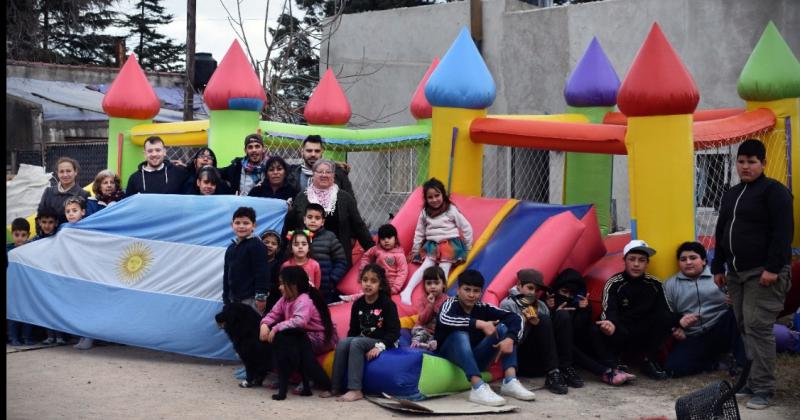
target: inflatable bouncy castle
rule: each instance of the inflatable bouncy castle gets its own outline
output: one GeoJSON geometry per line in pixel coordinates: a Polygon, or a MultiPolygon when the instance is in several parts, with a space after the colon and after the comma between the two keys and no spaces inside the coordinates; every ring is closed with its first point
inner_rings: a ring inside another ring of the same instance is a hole
{"type": "MultiPolygon", "coordinates": [[[[737,87],[745,108],[696,110],[700,94],[692,78],[657,23],[653,25],[624,79],[620,80],[597,39],[592,40],[565,85],[566,113],[555,115],[488,115],[497,91],[491,74],[465,28],[442,58],[431,65],[413,96],[411,108],[417,125],[361,130],[345,128],[352,112],[332,71],[327,70],[304,111],[308,126],[259,120],[267,99],[240,46],[234,41],[203,94],[211,112],[209,120],[151,124],[159,104],[134,56],[128,60],[102,103],[109,116],[109,167],[123,174],[131,173],[141,159],[143,141],[152,134],[162,137],[168,146],[211,146],[222,163],[240,154],[242,137],[258,131],[269,144],[298,148],[305,135],[318,134],[325,138],[327,156],[343,161],[352,151],[374,151],[405,144],[417,151],[416,186],[432,176],[445,182],[454,202],[473,226],[475,242],[466,262],[450,274],[451,293],[457,274],[467,268],[479,270],[487,280],[483,300],[496,305],[506,296],[520,268],[536,268],[549,283],[565,267],[584,273],[593,307],[597,313],[605,280],[622,269],[621,249],[631,238],[642,238],[659,251],[651,260],[651,272],[662,279],[678,271],[672,252],[683,241],[697,239],[713,250],[714,206],[709,178],[717,166],[729,177],[736,144],[749,137],[762,138],[768,149],[767,175],[785,183],[793,191],[795,216],[800,214],[800,142],[800,63],[770,22],[743,68],[737,87]],[[564,152],[563,200],[557,204],[482,197],[483,145],[564,152]],[[626,155],[631,222],[630,233],[611,234],[611,184],[625,181],[612,178],[612,155],[626,155]]],[[[213,329],[213,316],[221,307],[221,266],[230,214],[239,205],[252,205],[259,215],[258,231],[281,227],[286,204],[245,197],[168,197],[136,196],[66,228],[56,236],[9,253],[8,318],[99,339],[211,358],[236,358],[223,332],[213,329]],[[187,221],[222,234],[197,242],[187,221]],[[85,271],[66,262],[90,259],[106,269],[85,271]],[[26,301],[51,302],[65,311],[47,311],[20,304],[26,301]],[[38,262],[31,253],[56,253],[61,257],[38,262]],[[171,274],[155,275],[158,266],[174,267],[171,274]]],[[[417,399],[466,389],[468,385],[461,370],[433,353],[402,348],[386,352],[366,365],[364,391],[417,399]]],[[[415,189],[391,219],[406,253],[411,249],[416,221],[422,206],[422,194],[415,189]]],[[[419,285],[408,307],[395,298],[404,330],[414,326],[417,302],[424,298],[419,285]]],[[[347,334],[350,303],[330,307],[341,337],[347,334]]],[[[800,303],[800,261],[793,261],[795,287],[785,306],[790,311],[800,303]]],[[[358,275],[353,268],[337,287],[345,294],[358,292],[358,275]]],[[[800,223],[795,223],[794,250],[800,249],[800,223]]],[[[496,378],[500,373],[495,366],[485,375],[496,378]]],[[[320,359],[330,369],[332,353],[320,359]]]]}

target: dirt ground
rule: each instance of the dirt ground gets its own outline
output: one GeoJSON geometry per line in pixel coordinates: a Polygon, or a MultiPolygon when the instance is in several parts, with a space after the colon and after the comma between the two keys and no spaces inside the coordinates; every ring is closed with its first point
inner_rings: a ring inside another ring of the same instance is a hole
{"type": "MultiPolygon", "coordinates": [[[[102,345],[87,351],[76,350],[69,346],[48,347],[20,351],[7,345],[6,414],[9,419],[93,418],[204,419],[259,417],[288,419],[297,418],[324,419],[332,418],[367,419],[417,416],[387,410],[367,401],[340,403],[326,398],[292,396],[280,403],[270,399],[273,390],[265,388],[240,389],[232,375],[238,365],[119,345],[102,345]]],[[[581,389],[571,389],[568,395],[555,395],[545,390],[536,390],[537,399],[533,402],[509,401],[520,408],[513,414],[493,414],[491,418],[518,418],[522,415],[535,415],[539,418],[568,419],[635,419],[660,416],[675,418],[674,406],[676,398],[726,376],[723,372],[696,376],[686,379],[658,382],[642,378],[635,384],[617,388],[600,383],[586,372],[582,372],[588,386],[581,389]]],[[[800,410],[800,358],[781,356],[778,363],[779,388],[775,407],[760,411],[748,410],[741,401],[739,407],[743,419],[796,419],[800,410]]],[[[542,377],[522,381],[529,388],[535,389],[544,385],[542,377]]]]}

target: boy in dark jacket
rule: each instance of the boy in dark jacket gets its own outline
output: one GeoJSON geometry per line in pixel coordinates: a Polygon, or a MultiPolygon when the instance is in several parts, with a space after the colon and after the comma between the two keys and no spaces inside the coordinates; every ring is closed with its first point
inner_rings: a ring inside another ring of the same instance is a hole
{"type": "MultiPolygon", "coordinates": [[[[31,337],[33,325],[11,320],[7,320],[8,324],[8,337],[12,346],[31,345],[35,344],[31,337]],[[21,331],[21,340],[20,337],[20,329],[21,331]]],[[[7,253],[12,250],[23,245],[28,242],[30,231],[30,224],[25,218],[15,218],[12,222],[11,226],[13,242],[7,245],[7,253]]],[[[6,254],[6,264],[8,268],[8,259],[6,254]]]]}
{"type": "Polygon", "coordinates": [[[727,284],[737,322],[749,357],[753,360],[747,386],[741,393],[754,396],[745,406],[752,409],[762,409],[769,406],[775,391],[775,376],[776,350],[773,325],[779,313],[783,308],[786,294],[791,286],[791,245],[795,231],[791,192],[780,182],[764,175],[766,160],[766,148],[758,139],[747,139],[737,149],[736,167],[741,183],[731,188],[723,196],[715,233],[716,253],[711,265],[714,281],[721,287],[727,284]]]}
{"type": "Polygon", "coordinates": [[[184,182],[189,174],[185,168],[174,165],[165,159],[166,151],[163,140],[157,136],[151,136],[146,139],[144,145],[144,152],[146,160],[138,165],[138,170],[131,174],[126,185],[126,195],[131,196],[138,193],[178,194],[182,192],[184,182]]]}
{"type": "Polygon", "coordinates": [[[251,306],[260,314],[264,312],[266,305],[267,281],[269,275],[266,255],[267,251],[265,245],[253,233],[256,226],[256,214],[254,209],[249,207],[239,207],[233,215],[232,228],[236,236],[225,253],[223,280],[223,302],[227,304],[233,302],[241,302],[251,306]]]}
{"type": "Polygon", "coordinates": [[[324,207],[315,203],[311,203],[306,207],[304,220],[305,227],[314,233],[314,238],[310,245],[310,256],[320,264],[321,277],[320,290],[327,303],[339,301],[339,293],[336,286],[346,273],[349,267],[344,248],[334,233],[325,229],[324,207]]]}
{"type": "Polygon", "coordinates": [[[494,360],[500,359],[504,373],[501,394],[521,400],[535,400],[535,394],[524,388],[516,378],[517,359],[516,354],[516,347],[522,333],[523,319],[516,314],[479,301],[485,281],[480,272],[468,269],[458,276],[457,296],[449,298],[442,306],[437,321],[435,332],[436,339],[439,344],[438,353],[463,369],[472,386],[468,400],[483,405],[497,406],[504,405],[507,401],[498,395],[482,380],[480,372],[494,360]]]}

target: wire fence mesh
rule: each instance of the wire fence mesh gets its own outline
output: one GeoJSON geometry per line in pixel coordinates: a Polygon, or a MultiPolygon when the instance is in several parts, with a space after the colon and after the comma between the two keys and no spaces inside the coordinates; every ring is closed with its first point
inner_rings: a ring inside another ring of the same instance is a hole
{"type": "Polygon", "coordinates": [[[483,193],[484,197],[505,198],[512,198],[542,203],[561,204],[563,200],[564,168],[564,152],[496,146],[484,146],[483,175],[483,193]]]}

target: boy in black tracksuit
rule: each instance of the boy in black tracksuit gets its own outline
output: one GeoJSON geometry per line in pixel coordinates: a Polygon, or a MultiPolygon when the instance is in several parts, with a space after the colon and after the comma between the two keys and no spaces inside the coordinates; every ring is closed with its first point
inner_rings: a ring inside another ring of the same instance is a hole
{"type": "Polygon", "coordinates": [[[469,401],[484,405],[497,406],[505,404],[506,400],[495,393],[481,378],[481,370],[485,368],[494,360],[500,359],[504,375],[500,393],[520,400],[534,400],[535,394],[523,387],[517,378],[517,345],[522,332],[523,320],[519,315],[479,301],[485,280],[479,271],[467,269],[458,276],[457,296],[447,299],[442,305],[435,328],[435,338],[439,344],[436,352],[463,369],[472,386],[469,396],[469,401]]]}
{"type": "Polygon", "coordinates": [[[655,250],[651,248],[643,240],[633,240],[624,247],[625,271],[617,274],[608,279],[604,287],[601,318],[597,323],[604,337],[605,346],[598,350],[602,363],[614,366],[623,352],[644,353],[645,357],[642,372],[651,378],[659,380],[666,379],[668,375],[657,363],[658,351],[671,334],[673,328],[692,326],[697,320],[697,314],[680,315],[672,312],[660,281],[645,271],[649,261],[649,257],[655,254],[655,250]]]}
{"type": "Polygon", "coordinates": [[[240,207],[233,215],[232,229],[236,235],[235,241],[227,248],[225,255],[223,279],[223,300],[225,304],[233,302],[240,302],[250,305],[261,314],[265,311],[266,299],[268,272],[268,266],[266,258],[266,248],[259,238],[253,235],[255,227],[256,215],[254,209],[247,207],[240,207]]]}

